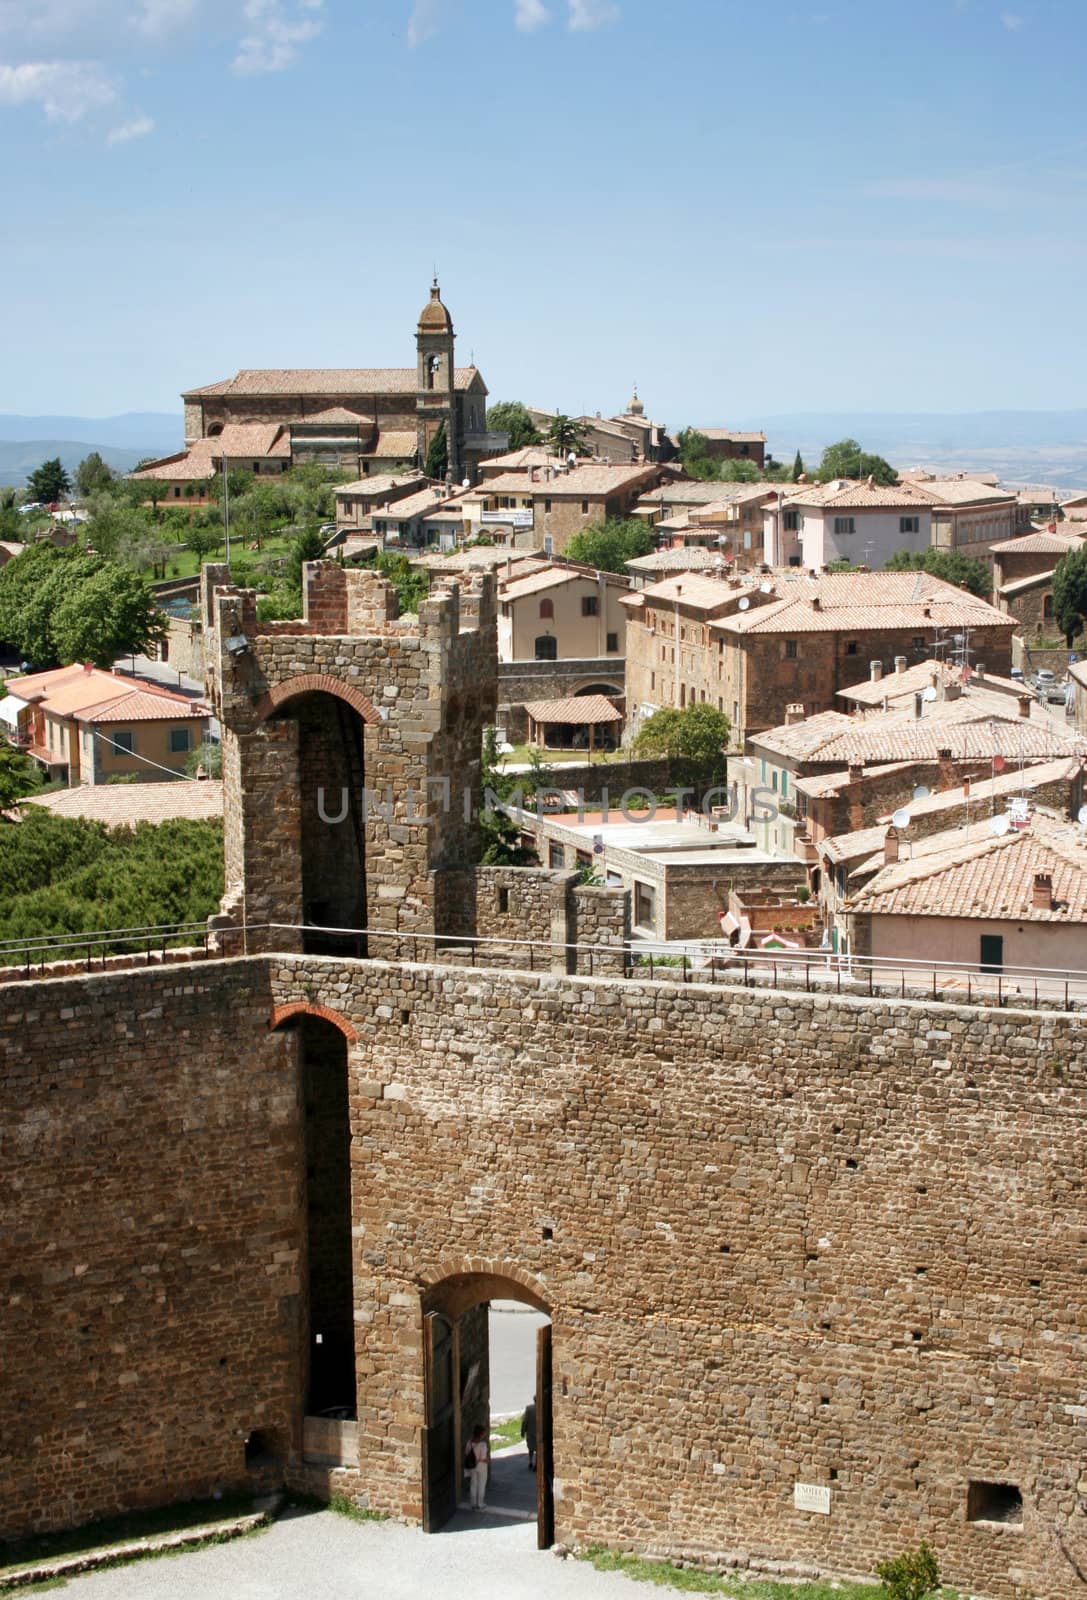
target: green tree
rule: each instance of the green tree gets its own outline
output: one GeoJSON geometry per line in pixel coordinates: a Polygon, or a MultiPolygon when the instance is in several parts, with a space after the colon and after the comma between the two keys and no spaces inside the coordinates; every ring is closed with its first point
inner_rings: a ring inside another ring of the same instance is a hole
{"type": "Polygon", "coordinates": [[[904,1553],[895,1559],[878,1563],[876,1570],[889,1600],[924,1600],[940,1588],[940,1580],[937,1560],[927,1543],[923,1541],[917,1550],[904,1553]]]}
{"type": "Polygon", "coordinates": [[[571,453],[578,455],[587,453],[588,428],[582,423],[564,414],[559,413],[553,418],[548,429],[547,440],[556,454],[565,457],[571,453]]]}
{"type": "Polygon", "coordinates": [[[0,823],[14,819],[4,817],[3,813],[19,799],[31,793],[40,786],[37,769],[31,760],[4,743],[0,742],[0,823]]]}
{"type": "Polygon", "coordinates": [[[45,461],[27,478],[27,490],[31,500],[49,504],[60,500],[70,491],[71,481],[59,457],[45,461]]]}
{"type": "Polygon", "coordinates": [[[720,477],[721,464],[709,457],[709,440],[704,434],[692,428],[685,428],[678,433],[677,440],[680,462],[689,476],[696,479],[712,481],[720,477]]]}
{"type": "Polygon", "coordinates": [[[104,562],[100,568],[60,599],[51,619],[56,655],[61,662],[89,661],[100,667],[109,667],[122,656],[145,651],[165,638],[167,624],[144,580],[129,568],[104,562]]]}
{"type": "Polygon", "coordinates": [[[486,415],[488,430],[508,433],[508,449],[513,450],[541,443],[542,437],[524,404],[520,401],[510,402],[499,402],[489,408],[486,415]]]}
{"type": "Polygon", "coordinates": [[[648,525],[638,520],[623,520],[613,519],[600,524],[591,525],[572,536],[565,553],[570,560],[590,565],[600,571],[608,571],[623,574],[627,561],[652,553],[656,543],[655,534],[648,525]]]}
{"type": "Polygon", "coordinates": [[[286,571],[288,586],[301,595],[304,564],[321,560],[324,554],[324,541],[316,525],[311,525],[300,533],[292,544],[288,558],[286,571]]]}
{"type": "Polygon", "coordinates": [[[791,475],[793,482],[798,482],[805,471],[804,463],[799,449],[797,449],[795,456],[791,475]]]}
{"type": "Polygon", "coordinates": [[[219,779],[222,775],[222,747],[220,742],[204,741],[191,752],[186,761],[186,774],[190,777],[196,777],[201,771],[210,779],[219,779]]]}
{"type": "Polygon", "coordinates": [[[664,708],[650,716],[642,725],[635,738],[633,748],[638,755],[663,756],[671,760],[682,760],[700,775],[714,782],[723,776],[726,764],[724,753],[729,741],[731,723],[727,715],[705,701],[682,709],[664,708]]]}
{"type": "Polygon", "coordinates": [[[424,471],[429,480],[443,481],[448,468],[449,457],[445,425],[443,421],[434,435],[427,450],[424,471]]]}
{"type": "Polygon", "coordinates": [[[185,542],[189,550],[202,562],[222,548],[224,540],[223,531],[218,522],[210,523],[195,519],[188,530],[185,542]]]}
{"type": "Polygon", "coordinates": [[[486,727],[483,738],[481,770],[480,857],[482,865],[536,865],[537,859],[535,852],[522,847],[518,826],[499,806],[511,800],[520,786],[527,800],[527,786],[518,776],[500,771],[495,729],[486,727]]]}
{"type": "Polygon", "coordinates": [[[77,465],[75,481],[77,490],[82,499],[93,493],[107,488],[113,483],[115,475],[113,471],[104,461],[98,451],[92,451],[77,465]]]}
{"type": "Polygon", "coordinates": [[[0,490],[0,540],[7,542],[24,542],[25,532],[22,514],[18,511],[15,501],[15,491],[12,487],[0,490]]]}
{"type": "Polygon", "coordinates": [[[898,483],[898,475],[886,460],[880,456],[864,452],[858,441],[851,438],[846,438],[828,446],[824,449],[817,475],[819,481],[825,482],[838,478],[849,478],[862,479],[871,476],[880,486],[892,486],[898,483]]]}
{"type": "Polygon", "coordinates": [[[956,586],[967,590],[982,599],[989,599],[991,592],[991,572],[983,560],[963,556],[959,551],[931,547],[921,552],[897,551],[885,564],[886,570],[922,570],[956,586]]]}
{"type": "Polygon", "coordinates": [[[1082,630],[1087,616],[1087,544],[1070,551],[1060,559],[1055,569],[1053,583],[1053,607],[1055,620],[1069,647],[1082,630]]]}

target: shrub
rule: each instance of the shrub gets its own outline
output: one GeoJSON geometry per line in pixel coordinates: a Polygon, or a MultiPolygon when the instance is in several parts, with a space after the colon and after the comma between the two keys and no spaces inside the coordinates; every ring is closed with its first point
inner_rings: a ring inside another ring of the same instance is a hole
{"type": "Polygon", "coordinates": [[[906,1552],[896,1558],[877,1564],[876,1570],[890,1600],[924,1600],[939,1588],[940,1581],[937,1561],[927,1542],[923,1541],[917,1550],[906,1552]]]}

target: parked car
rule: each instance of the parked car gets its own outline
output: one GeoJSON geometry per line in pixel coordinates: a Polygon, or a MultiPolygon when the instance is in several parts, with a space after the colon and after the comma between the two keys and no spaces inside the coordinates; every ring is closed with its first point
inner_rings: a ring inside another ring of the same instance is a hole
{"type": "Polygon", "coordinates": [[[1015,681],[1024,682],[1024,675],[1021,668],[1013,666],[1010,670],[1010,678],[1015,681]]]}

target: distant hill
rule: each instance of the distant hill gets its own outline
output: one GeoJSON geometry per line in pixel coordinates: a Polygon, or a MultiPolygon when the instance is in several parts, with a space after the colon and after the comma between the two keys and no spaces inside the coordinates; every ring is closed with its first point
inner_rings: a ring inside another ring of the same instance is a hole
{"type": "Polygon", "coordinates": [[[96,449],[106,462],[119,471],[129,471],[142,459],[170,454],[183,447],[183,420],[180,413],[136,412],[102,418],[0,414],[0,486],[24,486],[28,474],[45,460],[59,456],[70,474],[86,455],[96,449]]]}
{"type": "Polygon", "coordinates": [[[59,456],[68,473],[73,476],[79,463],[92,451],[97,450],[107,464],[121,472],[128,472],[143,458],[170,453],[159,449],[123,449],[104,444],[53,438],[41,438],[18,442],[0,441],[0,486],[21,488],[26,482],[28,475],[45,461],[59,456]]]}
{"type": "Polygon", "coordinates": [[[1087,410],[1049,412],[1001,411],[954,414],[950,413],[795,413],[743,419],[736,424],[764,430],[777,459],[789,461],[798,447],[808,466],[815,466],[825,445],[845,437],[857,438],[865,449],[884,456],[899,468],[926,466],[954,472],[976,470],[995,473],[1008,483],[1048,484],[1067,490],[1087,486],[1087,410]]]}

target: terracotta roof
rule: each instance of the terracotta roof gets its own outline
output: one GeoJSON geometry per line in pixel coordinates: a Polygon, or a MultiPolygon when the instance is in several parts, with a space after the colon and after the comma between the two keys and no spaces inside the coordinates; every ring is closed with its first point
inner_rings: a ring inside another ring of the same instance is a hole
{"type": "Polygon", "coordinates": [[[923,480],[919,486],[940,505],[951,506],[979,504],[997,505],[1002,504],[1013,505],[1017,499],[1014,491],[980,481],[955,477],[950,479],[935,478],[923,480]]]}
{"type": "Polygon", "coordinates": [[[279,423],[227,423],[219,434],[210,441],[212,456],[222,458],[282,456],[290,456],[290,445],[286,429],[279,423]]]}
{"type": "Polygon", "coordinates": [[[886,486],[841,480],[835,480],[829,483],[801,490],[787,499],[786,505],[836,509],[897,508],[917,510],[929,509],[932,503],[928,487],[910,483],[897,486],[886,486]]]}
{"type": "Polygon", "coordinates": [[[695,432],[701,434],[712,442],[730,442],[765,443],[767,436],[764,432],[734,430],[719,428],[694,428],[695,432]]]}
{"type": "MultiPolygon", "coordinates": [[[[659,602],[663,605],[686,605],[708,613],[714,612],[730,604],[736,605],[741,597],[759,593],[761,583],[771,581],[756,575],[741,574],[732,580],[710,576],[700,571],[681,571],[668,576],[644,588],[637,597],[647,602],[659,602]]],[[[772,604],[771,598],[766,596],[766,604],[772,604]]]]}
{"type": "Polygon", "coordinates": [[[372,449],[361,453],[366,457],[409,461],[418,451],[418,439],[416,433],[405,430],[381,430],[372,449]]]}
{"type": "MultiPolygon", "coordinates": [[[[516,575],[500,585],[499,598],[503,601],[517,600],[552,587],[562,586],[574,582],[588,583],[595,591],[598,577],[596,572],[583,568],[552,565],[528,574],[516,575]]],[[[615,574],[603,573],[602,577],[611,585],[627,589],[629,581],[615,574]]]]}
{"type": "MultiPolygon", "coordinates": [[[[971,806],[983,807],[987,802],[1035,792],[1041,786],[1064,780],[1072,785],[1081,769],[1080,759],[1065,757],[1002,773],[995,778],[971,780],[970,796],[971,806]]],[[[824,838],[816,847],[819,853],[834,864],[852,861],[865,862],[876,854],[882,855],[883,844],[890,818],[889,814],[873,827],[824,838]]],[[[922,800],[903,800],[912,821],[960,808],[964,803],[962,784],[957,782],[951,787],[934,793],[922,800]]],[[[838,779],[848,783],[848,772],[823,775],[820,779],[796,780],[796,786],[811,794],[810,784],[838,779]]],[[[916,839],[908,846],[916,855],[924,851],[928,839],[916,839]]],[[[893,767],[870,769],[866,775],[894,771],[893,767]]],[[[988,833],[988,818],[984,816],[984,826],[988,833]]],[[[947,833],[927,838],[947,838],[947,833]]]]}
{"type": "MultiPolygon", "coordinates": [[[[141,689],[68,713],[78,722],[92,724],[110,724],[157,721],[206,720],[210,714],[206,706],[182,697],[165,697],[149,690],[141,689]]],[[[46,709],[53,710],[52,705],[46,701],[46,709]]]]}
{"type": "MultiPolygon", "coordinates": [[[[418,374],[415,367],[386,369],[241,369],[233,377],[205,387],[183,392],[182,399],[212,396],[241,397],[327,395],[347,398],[391,394],[418,394],[418,374]]],[[[474,366],[454,369],[455,390],[467,389],[478,372],[474,366]]]]}
{"type": "Polygon", "coordinates": [[[925,855],[887,865],[851,899],[852,910],[873,914],[915,915],[1074,924],[1087,921],[1087,847],[1082,830],[1035,814],[1029,826],[997,837],[963,839],[958,831],[930,837],[925,855]],[[1035,877],[1047,873],[1052,879],[1053,906],[1034,906],[1035,877]]]}
{"type": "Polygon", "coordinates": [[[941,628],[1015,628],[1014,619],[969,593],[922,572],[885,572],[853,573],[811,578],[774,574],[780,601],[719,620],[714,625],[735,633],[882,632],[915,628],[922,632],[941,628]]]}
{"type": "Polygon", "coordinates": [[[721,557],[714,550],[701,546],[689,546],[679,549],[661,550],[645,556],[632,559],[625,564],[628,571],[643,573],[682,571],[694,571],[713,568],[714,564],[721,561],[721,557]]]}
{"type": "Polygon", "coordinates": [[[529,552],[519,552],[496,546],[478,546],[448,553],[431,552],[413,559],[412,565],[441,572],[448,571],[453,572],[504,568],[509,562],[512,572],[522,576],[528,572],[550,565],[547,557],[529,552]]]}
{"type": "Polygon", "coordinates": [[[847,789],[854,783],[887,776],[899,771],[911,770],[917,764],[912,761],[905,761],[871,765],[862,768],[861,775],[857,780],[852,777],[848,768],[806,776],[795,776],[792,781],[796,789],[811,798],[823,798],[830,795],[836,795],[847,789]]]}
{"type": "Polygon", "coordinates": [[[767,493],[774,488],[780,489],[782,485],[730,484],[720,482],[688,481],[680,480],[646,491],[639,497],[638,506],[647,511],[658,510],[662,501],[667,505],[707,505],[721,502],[726,503],[761,487],[767,493]]]}
{"type": "Polygon", "coordinates": [[[56,814],[101,822],[109,826],[131,826],[139,822],[160,823],[171,819],[218,820],[223,816],[223,783],[219,780],[169,780],[112,785],[84,785],[37,797],[31,796],[19,802],[20,806],[32,805],[48,809],[56,814]]]}
{"type": "MultiPolygon", "coordinates": [[[[559,473],[546,482],[541,478],[531,485],[531,492],[535,497],[602,496],[654,475],[656,468],[653,464],[625,464],[587,463],[573,468],[567,473],[559,473]]],[[[491,490],[503,481],[496,478],[487,487],[491,490]]]]}
{"type": "Polygon", "coordinates": [[[376,474],[334,487],[336,497],[347,496],[379,499],[386,495],[394,488],[401,487],[407,483],[422,484],[426,481],[421,472],[398,474],[376,474]]]}
{"type": "Polygon", "coordinates": [[[1014,597],[1037,587],[1049,585],[1054,581],[1055,567],[1032,574],[1002,585],[998,592],[1000,596],[1014,597]]]}
{"type": "Polygon", "coordinates": [[[991,544],[988,550],[994,554],[1062,554],[1079,547],[1087,536],[1081,533],[1039,530],[1020,536],[991,544]]]}
{"type": "Polygon", "coordinates": [[[541,445],[528,445],[502,454],[490,457],[481,462],[481,470],[485,469],[489,470],[500,467],[503,471],[522,470],[549,465],[558,465],[558,457],[548,447],[541,445]]]}
{"type": "Polygon", "coordinates": [[[1009,714],[1003,719],[986,707],[979,711],[964,702],[939,702],[926,708],[926,714],[944,706],[947,713],[915,718],[909,710],[892,711],[882,716],[858,718],[830,712],[801,723],[751,735],[749,741],[752,746],[804,761],[841,767],[913,760],[936,761],[945,750],[955,762],[969,759],[988,760],[999,753],[1008,762],[1059,759],[1087,753],[1087,742],[1054,726],[1048,719],[1028,719],[1009,714]]]}
{"type": "Polygon", "coordinates": [[[196,441],[189,450],[156,460],[128,476],[135,480],[153,479],[168,481],[195,481],[212,477],[216,470],[213,454],[217,440],[205,438],[196,441]]]}
{"type": "Polygon", "coordinates": [[[447,503],[447,498],[434,489],[427,487],[413,494],[390,502],[387,512],[384,506],[374,507],[373,514],[374,518],[402,519],[402,520],[424,515],[439,508],[447,503]]]}
{"type": "Polygon", "coordinates": [[[565,699],[530,702],[525,703],[525,710],[534,721],[542,723],[592,724],[623,721],[622,715],[610,701],[599,695],[585,695],[565,699]]]}
{"type": "Polygon", "coordinates": [[[168,720],[196,716],[206,718],[209,714],[206,708],[167,689],[142,683],[135,685],[133,679],[95,668],[89,669],[78,663],[74,665],[6,679],[6,687],[22,699],[40,705],[42,709],[57,717],[72,716],[82,720],[118,720],[113,716],[89,716],[84,713],[112,710],[119,703],[129,701],[149,702],[147,707],[136,707],[130,719],[127,714],[123,720],[168,720]]]}
{"type": "Polygon", "coordinates": [[[886,701],[893,701],[924,690],[935,682],[939,689],[960,690],[971,696],[987,692],[1017,697],[1026,693],[1023,682],[987,673],[980,679],[975,672],[967,677],[964,692],[962,670],[932,658],[902,670],[886,673],[877,681],[868,680],[838,691],[838,697],[860,706],[879,707],[886,701]]]}
{"type": "Polygon", "coordinates": [[[353,425],[364,423],[373,425],[376,420],[374,416],[355,408],[340,406],[332,406],[315,413],[309,413],[300,418],[292,420],[292,426],[305,426],[314,423],[353,425]]]}

